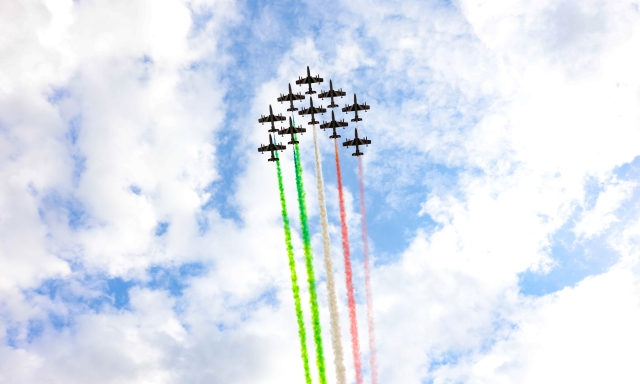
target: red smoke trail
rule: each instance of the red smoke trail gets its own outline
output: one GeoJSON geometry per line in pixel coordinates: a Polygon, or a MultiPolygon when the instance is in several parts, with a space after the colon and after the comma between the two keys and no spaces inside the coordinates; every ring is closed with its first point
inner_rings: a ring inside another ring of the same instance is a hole
{"type": "Polygon", "coordinates": [[[348,229],[346,219],[346,212],[345,208],[340,163],[337,140],[334,140],[337,178],[339,197],[342,243],[345,267],[346,282],[350,323],[350,329],[351,339],[356,375],[356,384],[361,384],[363,383],[359,341],[358,336],[355,295],[354,290],[352,269],[350,257],[350,251],[348,235],[348,229]]]}
{"type": "Polygon", "coordinates": [[[367,311],[367,315],[369,335],[370,362],[372,378],[372,384],[377,384],[377,369],[375,339],[372,302],[372,292],[370,278],[369,249],[368,242],[368,234],[366,222],[366,213],[364,189],[362,160],[360,156],[358,156],[358,169],[360,197],[361,225],[364,259],[365,281],[367,311]]]}

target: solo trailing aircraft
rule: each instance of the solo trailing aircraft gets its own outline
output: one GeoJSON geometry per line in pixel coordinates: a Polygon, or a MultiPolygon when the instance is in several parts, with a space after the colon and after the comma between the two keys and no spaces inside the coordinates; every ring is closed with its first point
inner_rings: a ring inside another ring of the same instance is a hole
{"type": "Polygon", "coordinates": [[[333,134],[329,137],[335,139],[342,137],[341,136],[337,134],[336,129],[338,127],[344,127],[348,126],[348,123],[343,120],[339,121],[336,120],[335,117],[334,111],[332,111],[332,120],[329,122],[324,122],[321,126],[320,124],[320,128],[324,130],[325,129],[332,128],[333,130],[333,134]]]}
{"type": "Polygon", "coordinates": [[[346,92],[343,92],[342,89],[334,90],[333,91],[332,80],[330,80],[330,87],[329,91],[320,93],[318,97],[322,99],[323,98],[330,97],[331,99],[331,103],[326,107],[331,108],[339,107],[339,105],[335,104],[334,101],[334,97],[341,97],[346,96],[346,92]]]}
{"type": "Polygon", "coordinates": [[[318,74],[315,78],[310,75],[310,70],[308,65],[307,67],[307,75],[305,78],[299,77],[299,80],[296,81],[296,84],[302,86],[303,84],[307,84],[309,86],[309,90],[304,94],[311,94],[309,95],[316,93],[316,92],[312,90],[311,84],[315,83],[319,83],[323,82],[323,78],[320,78],[318,74]]]}
{"type": "Polygon", "coordinates": [[[315,120],[315,114],[321,114],[326,112],[326,109],[321,106],[317,108],[316,109],[313,105],[313,100],[311,96],[310,99],[310,107],[298,112],[299,114],[300,115],[311,114],[312,120],[308,123],[311,124],[319,124],[319,122],[315,120]]]}
{"type": "Polygon", "coordinates": [[[302,133],[306,132],[306,129],[301,127],[294,127],[292,122],[292,118],[290,116],[289,118],[289,127],[284,129],[279,130],[279,135],[283,136],[287,134],[291,134],[291,141],[287,143],[292,145],[300,143],[296,140],[294,135],[298,133],[302,134],[302,133]]]}
{"type": "Polygon", "coordinates": [[[268,159],[268,161],[279,161],[279,158],[274,155],[274,152],[279,150],[281,151],[286,149],[286,146],[278,144],[273,142],[271,134],[269,136],[269,144],[267,145],[259,146],[258,151],[262,153],[269,151],[271,152],[271,158],[268,159]]]}
{"type": "Polygon", "coordinates": [[[367,145],[371,144],[371,140],[369,140],[365,137],[364,139],[360,139],[358,136],[358,132],[356,127],[355,132],[355,138],[352,140],[346,140],[343,144],[344,147],[355,146],[356,148],[356,152],[351,155],[354,156],[359,156],[363,155],[363,153],[359,151],[359,146],[362,145],[369,146],[367,145]]]}
{"type": "Polygon", "coordinates": [[[289,111],[294,111],[299,110],[293,106],[293,101],[298,100],[302,100],[306,97],[300,93],[296,94],[293,93],[291,88],[291,84],[289,82],[289,93],[286,95],[283,94],[276,100],[280,102],[289,101],[290,103],[290,108],[286,110],[289,111]]]}
{"type": "Polygon", "coordinates": [[[272,107],[273,106],[269,105],[270,114],[267,116],[261,115],[261,118],[257,120],[260,123],[270,122],[271,124],[271,129],[268,130],[268,132],[278,132],[278,131],[275,127],[274,122],[279,121],[285,121],[286,119],[282,114],[276,115],[273,114],[272,107]]]}
{"type": "Polygon", "coordinates": [[[342,112],[355,112],[355,118],[350,121],[354,122],[361,121],[363,120],[358,116],[358,111],[360,110],[364,110],[365,112],[370,109],[370,106],[366,105],[366,101],[364,104],[358,104],[357,101],[357,97],[355,93],[354,96],[354,101],[353,105],[346,105],[343,109],[342,107],[342,112]]]}

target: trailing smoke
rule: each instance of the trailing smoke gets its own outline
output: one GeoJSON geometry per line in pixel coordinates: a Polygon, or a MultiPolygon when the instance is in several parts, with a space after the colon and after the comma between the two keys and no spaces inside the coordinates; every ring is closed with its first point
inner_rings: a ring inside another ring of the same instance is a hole
{"type": "Polygon", "coordinates": [[[306,384],[312,384],[311,378],[306,341],[306,331],[304,322],[296,270],[291,236],[291,232],[287,209],[280,162],[276,162],[281,209],[285,236],[285,241],[289,264],[296,315],[298,327],[298,331],[301,347],[301,355],[303,362],[306,384]]]}
{"type": "Polygon", "coordinates": [[[322,340],[320,318],[317,295],[310,236],[308,226],[308,218],[306,208],[306,194],[304,190],[302,175],[302,169],[299,156],[299,148],[297,143],[294,147],[294,158],[296,178],[297,193],[300,216],[301,230],[302,234],[304,255],[309,288],[311,310],[313,331],[316,350],[316,361],[319,374],[319,380],[320,384],[327,384],[326,377],[324,355],[322,340]]]}
{"type": "Polygon", "coordinates": [[[340,213],[342,244],[345,267],[345,271],[348,303],[350,322],[350,331],[354,362],[356,374],[356,384],[362,384],[363,382],[357,323],[355,295],[353,281],[353,275],[350,257],[350,251],[348,235],[348,228],[346,220],[346,212],[345,208],[340,163],[337,140],[334,140],[336,168],[338,189],[340,213]]]}
{"type": "Polygon", "coordinates": [[[373,314],[372,291],[370,276],[369,245],[368,244],[368,233],[366,221],[366,212],[363,173],[362,159],[358,155],[358,172],[359,180],[360,202],[361,225],[364,260],[365,284],[367,312],[368,333],[370,356],[370,364],[372,379],[372,384],[377,384],[377,365],[376,358],[377,352],[375,344],[375,335],[373,314]]]}
{"type": "Polygon", "coordinates": [[[341,340],[341,334],[338,309],[332,258],[331,253],[331,247],[328,226],[328,220],[326,206],[323,177],[318,145],[318,141],[316,128],[314,123],[313,128],[313,134],[315,157],[316,176],[321,224],[324,255],[324,262],[326,271],[330,319],[330,328],[332,345],[334,352],[334,362],[338,384],[346,384],[346,373],[344,363],[344,358],[341,340]]]}

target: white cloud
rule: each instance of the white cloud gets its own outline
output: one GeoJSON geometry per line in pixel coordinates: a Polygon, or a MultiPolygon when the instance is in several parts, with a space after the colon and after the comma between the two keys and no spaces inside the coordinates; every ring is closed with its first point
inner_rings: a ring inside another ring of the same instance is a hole
{"type": "MultiPolygon", "coordinates": [[[[247,156],[266,135],[256,120],[272,101],[306,64],[374,105],[362,127],[375,141],[365,157],[368,187],[401,215],[433,218],[436,228],[414,228],[413,239],[397,260],[376,267],[373,275],[381,382],[521,382],[598,380],[621,382],[630,377],[637,320],[637,224],[614,214],[631,195],[636,182],[617,180],[611,170],[635,158],[639,136],[638,13],[632,2],[518,2],[510,4],[462,1],[455,6],[418,2],[348,2],[337,12],[308,3],[305,10],[328,20],[323,30],[304,29],[284,48],[272,45],[274,31],[285,30],[275,9],[256,10],[259,24],[246,26],[267,52],[284,53],[271,78],[255,80],[243,94],[246,111],[228,126],[225,92],[235,85],[221,73],[233,59],[234,39],[224,27],[250,21],[249,11],[229,2],[94,1],[4,2],[0,7],[0,169],[0,294],[3,317],[0,377],[10,383],[35,382],[298,382],[302,377],[273,167],[261,156],[247,156]],[[619,266],[550,296],[535,299],[519,294],[518,275],[528,270],[553,269],[552,236],[582,209],[575,233],[585,238],[601,235],[624,256],[619,266]],[[86,277],[106,276],[150,282],[149,266],[176,268],[187,262],[203,262],[204,274],[183,280],[182,296],[170,296],[165,289],[131,288],[129,308],[118,310],[106,304],[92,309],[85,301],[105,294],[86,277]],[[211,196],[210,183],[221,180],[224,160],[217,155],[226,145],[239,161],[230,199],[241,220],[225,219],[217,209],[200,210],[211,196]],[[60,278],[68,285],[72,301],[31,291],[45,280],[60,278]],[[603,191],[591,210],[584,198],[587,179],[600,181],[603,191]],[[241,142],[221,143],[215,133],[231,129],[241,142]],[[408,191],[423,198],[418,210],[406,209],[408,191]],[[76,228],[69,228],[69,207],[82,212],[76,228]],[[56,329],[48,318],[58,314],[73,323],[56,329]],[[154,236],[159,221],[169,223],[165,236],[154,236]],[[29,336],[30,325],[43,324],[40,336],[29,336]],[[209,221],[207,233],[201,234],[196,217],[209,221]],[[79,130],[68,132],[73,118],[79,130]]],[[[317,214],[311,156],[303,156],[309,213],[314,221],[317,214]]],[[[298,227],[289,150],[283,156],[290,215],[298,227]]],[[[335,229],[335,186],[328,182],[337,273],[342,277],[339,235],[335,229]]],[[[356,200],[346,191],[352,243],[358,244],[356,200]]],[[[321,145],[326,175],[333,172],[332,149],[328,140],[321,145]]],[[[343,344],[349,351],[346,310],[342,314],[343,344]]],[[[363,308],[359,308],[362,342],[366,333],[363,308]]],[[[303,154],[310,153],[310,140],[302,141],[303,154]]],[[[300,255],[301,240],[294,234],[296,253],[300,255]]],[[[338,279],[339,294],[344,298],[344,280],[338,279]]],[[[354,167],[344,155],[343,168],[354,167]]]]}
{"type": "Polygon", "coordinates": [[[583,213],[579,221],[576,225],[574,231],[578,236],[588,238],[601,233],[605,230],[612,224],[618,221],[615,212],[620,206],[623,201],[629,199],[637,183],[629,182],[618,182],[609,184],[606,190],[601,193],[598,197],[594,207],[590,210],[583,213]]]}

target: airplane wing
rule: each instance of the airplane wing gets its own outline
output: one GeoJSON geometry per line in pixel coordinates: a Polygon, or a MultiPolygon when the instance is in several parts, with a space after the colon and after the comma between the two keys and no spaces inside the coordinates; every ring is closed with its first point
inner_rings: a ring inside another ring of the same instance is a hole
{"type": "Polygon", "coordinates": [[[361,139],[362,144],[366,145],[371,144],[371,140],[367,139],[361,139]]]}
{"type": "Polygon", "coordinates": [[[260,152],[264,152],[269,151],[269,147],[268,145],[264,145],[258,148],[259,153],[260,152]]]}
{"type": "Polygon", "coordinates": [[[271,115],[269,116],[263,117],[259,119],[258,120],[259,123],[271,122],[272,121],[271,119],[273,118],[273,121],[283,121],[287,119],[283,116],[279,115],[271,115]]]}
{"type": "Polygon", "coordinates": [[[296,84],[300,85],[304,84],[317,83],[323,82],[323,78],[317,77],[307,77],[305,78],[301,78],[298,80],[296,80],[296,84]]]}
{"type": "Polygon", "coordinates": [[[343,144],[343,146],[347,147],[350,146],[355,145],[353,141],[354,140],[346,140],[343,144]]]}
{"type": "Polygon", "coordinates": [[[286,146],[279,144],[275,144],[274,147],[275,145],[275,150],[285,150],[286,148],[286,146]]]}
{"type": "Polygon", "coordinates": [[[311,112],[311,108],[305,108],[298,112],[300,116],[301,115],[310,114],[311,112]]]}
{"type": "Polygon", "coordinates": [[[304,128],[295,128],[297,134],[298,133],[302,133],[306,132],[306,129],[304,128]]]}
{"type": "Polygon", "coordinates": [[[258,118],[258,123],[270,123],[272,118],[273,118],[273,121],[285,121],[287,118],[283,116],[278,115],[274,115],[272,116],[266,116],[259,119],[258,118]]]}
{"type": "Polygon", "coordinates": [[[323,92],[318,95],[319,98],[328,98],[332,96],[336,97],[345,96],[347,92],[337,91],[334,90],[333,93],[331,91],[327,91],[323,92]]]}
{"type": "Polygon", "coordinates": [[[369,110],[370,108],[370,106],[365,104],[366,105],[359,105],[360,109],[365,110],[369,110]]]}
{"type": "Polygon", "coordinates": [[[288,94],[286,95],[282,95],[282,96],[277,98],[278,103],[279,102],[295,100],[302,100],[306,97],[305,96],[296,94],[288,94]]]}
{"type": "Polygon", "coordinates": [[[342,107],[342,112],[350,112],[354,111],[354,106],[352,105],[348,105],[343,108],[342,107]]]}

